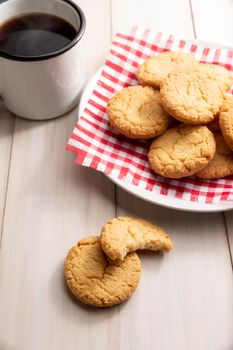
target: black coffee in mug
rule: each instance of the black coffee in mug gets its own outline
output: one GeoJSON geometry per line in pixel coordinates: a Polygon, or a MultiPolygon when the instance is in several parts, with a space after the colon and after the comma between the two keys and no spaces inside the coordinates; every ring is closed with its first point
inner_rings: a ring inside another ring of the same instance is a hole
{"type": "Polygon", "coordinates": [[[59,17],[53,15],[41,13],[33,13],[31,14],[27,14],[12,18],[0,25],[0,52],[18,56],[26,56],[30,57],[42,55],[62,49],[72,41],[77,36],[77,30],[67,21],[59,17]]]}

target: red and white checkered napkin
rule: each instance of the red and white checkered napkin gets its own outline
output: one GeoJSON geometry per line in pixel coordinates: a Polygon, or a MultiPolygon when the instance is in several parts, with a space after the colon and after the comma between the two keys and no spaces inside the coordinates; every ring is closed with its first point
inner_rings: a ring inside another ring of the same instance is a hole
{"type": "Polygon", "coordinates": [[[77,155],[76,163],[85,166],[93,168],[113,177],[118,178],[148,191],[152,191],[156,194],[162,194],[169,197],[174,197],[191,201],[206,203],[215,203],[228,200],[233,200],[233,177],[225,179],[206,181],[197,179],[193,177],[176,180],[165,179],[152,172],[148,163],[147,154],[149,146],[147,142],[132,141],[120,135],[110,127],[106,113],[106,106],[108,101],[114,93],[129,85],[136,85],[135,73],[138,67],[148,57],[167,50],[184,52],[193,54],[199,61],[222,65],[233,72],[233,50],[222,48],[216,48],[206,47],[201,44],[175,38],[171,35],[167,35],[138,27],[134,27],[129,35],[123,34],[117,34],[112,44],[111,49],[103,68],[101,75],[79,120],[74,129],[66,148],[77,155]]]}

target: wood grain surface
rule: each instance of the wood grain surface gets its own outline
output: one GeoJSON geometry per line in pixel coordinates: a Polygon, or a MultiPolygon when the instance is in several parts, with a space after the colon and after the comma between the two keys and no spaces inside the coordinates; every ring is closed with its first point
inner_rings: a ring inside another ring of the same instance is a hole
{"type": "MultiPolygon", "coordinates": [[[[67,140],[77,119],[77,109],[59,119],[46,122],[27,121],[13,116],[1,106],[0,113],[0,155],[1,165],[0,188],[0,221],[2,236],[0,250],[0,350],[142,350],[233,350],[233,290],[230,245],[233,252],[233,225],[232,212],[226,213],[198,214],[176,211],[149,204],[117,188],[103,174],[74,165],[74,156],[64,150],[67,140]],[[133,297],[123,305],[103,310],[97,310],[83,305],[72,298],[65,287],[63,275],[63,262],[68,249],[79,239],[90,234],[98,234],[103,223],[117,215],[133,215],[148,219],[164,227],[173,239],[175,247],[170,254],[140,254],[143,268],[141,282],[133,297]]],[[[231,0],[155,0],[78,0],[78,4],[82,7],[87,19],[87,30],[81,43],[85,62],[86,82],[103,63],[115,32],[128,30],[132,25],[138,24],[184,37],[217,42],[233,46],[232,26],[233,4],[231,0]]]]}

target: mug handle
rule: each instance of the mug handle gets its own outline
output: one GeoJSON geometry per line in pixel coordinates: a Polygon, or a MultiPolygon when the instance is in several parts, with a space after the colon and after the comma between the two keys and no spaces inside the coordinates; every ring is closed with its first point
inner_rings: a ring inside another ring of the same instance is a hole
{"type": "Polygon", "coordinates": [[[0,58],[0,101],[1,103],[3,99],[2,97],[3,85],[2,87],[3,84],[2,80],[2,76],[1,72],[2,74],[1,69],[1,56],[0,58]]]}
{"type": "MultiPolygon", "coordinates": [[[[0,69],[0,102],[2,102],[2,100],[3,100],[1,95],[2,93],[2,84],[1,71],[1,67],[0,69]]],[[[0,4],[6,1],[7,0],[0,0],[0,4]]],[[[1,60],[1,55],[0,57],[0,62],[1,60]]]]}
{"type": "Polygon", "coordinates": [[[0,102],[2,102],[3,98],[2,99],[3,85],[1,68],[2,66],[1,62],[2,64],[1,60],[1,56],[0,59],[0,102]]]}
{"type": "MultiPolygon", "coordinates": [[[[1,69],[1,53],[0,55],[0,102],[4,101],[3,100],[3,99],[1,95],[2,95],[2,84],[1,69]]],[[[5,2],[8,0],[0,0],[0,4],[5,2]]]]}

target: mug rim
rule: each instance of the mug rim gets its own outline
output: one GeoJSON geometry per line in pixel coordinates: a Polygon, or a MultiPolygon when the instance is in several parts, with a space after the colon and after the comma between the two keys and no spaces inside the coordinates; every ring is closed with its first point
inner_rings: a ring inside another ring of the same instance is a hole
{"type": "Polygon", "coordinates": [[[63,47],[57,50],[44,54],[32,56],[17,55],[13,54],[9,54],[5,52],[0,52],[0,57],[1,57],[16,61],[26,61],[24,62],[33,61],[40,61],[52,58],[60,55],[69,50],[79,42],[83,35],[85,31],[86,25],[86,21],[85,16],[81,8],[71,0],[61,0],[73,7],[77,13],[79,17],[80,21],[80,27],[77,33],[77,34],[73,40],[63,47]]]}

